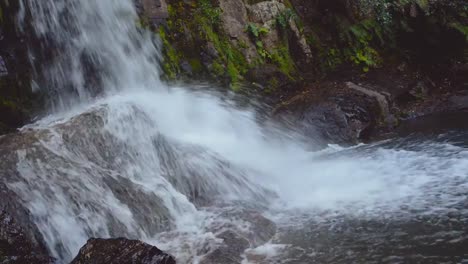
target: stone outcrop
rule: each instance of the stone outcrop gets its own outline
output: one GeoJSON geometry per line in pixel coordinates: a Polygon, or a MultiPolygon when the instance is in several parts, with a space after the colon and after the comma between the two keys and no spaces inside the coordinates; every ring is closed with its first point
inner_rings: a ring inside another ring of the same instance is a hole
{"type": "Polygon", "coordinates": [[[369,135],[381,120],[381,106],[374,96],[349,88],[345,83],[331,82],[311,87],[301,94],[296,96],[280,105],[275,111],[278,118],[292,124],[310,138],[318,144],[325,142],[333,142],[341,144],[355,143],[367,139],[369,135]]]}
{"type": "MultiPolygon", "coordinates": [[[[305,91],[309,92],[312,83],[322,87],[335,80],[349,87],[343,89],[359,98],[366,98],[376,104],[376,112],[358,122],[349,120],[348,113],[343,117],[335,111],[335,102],[325,108],[327,112],[341,120],[341,126],[352,126],[354,132],[343,138],[352,139],[361,138],[368,133],[370,127],[393,127],[406,118],[439,111],[453,93],[467,88],[467,53],[466,12],[462,11],[463,1],[411,1],[405,2],[391,1],[384,7],[373,1],[355,1],[321,0],[317,1],[297,0],[288,1],[276,0],[254,1],[241,0],[197,1],[168,0],[169,16],[162,35],[166,54],[163,68],[173,78],[187,75],[191,77],[215,79],[236,88],[240,86],[235,84],[248,82],[248,87],[253,87],[284,105],[294,100],[305,91]],[[396,79],[392,83],[386,74],[396,79]],[[347,81],[357,85],[346,85],[347,81]],[[439,102],[437,98],[447,98],[439,102]]],[[[352,99],[338,94],[334,98],[341,98],[340,104],[353,104],[352,99]]],[[[321,108],[330,100],[322,98],[327,102],[316,103],[310,108],[321,108]]]]}
{"type": "MultiPolygon", "coordinates": [[[[4,208],[0,210],[0,263],[7,264],[24,264],[28,263],[47,264],[51,264],[55,262],[53,258],[49,256],[47,251],[44,247],[44,244],[38,243],[38,238],[31,235],[34,230],[34,228],[30,222],[29,225],[28,230],[18,224],[11,213],[4,208]]],[[[5,192],[0,190],[0,194],[3,200],[5,198],[5,192]]],[[[24,212],[24,208],[21,207],[16,210],[24,212]]],[[[18,214],[18,211],[13,211],[13,214],[18,214]]]]}
{"type": "MultiPolygon", "coordinates": [[[[16,23],[16,15],[19,9],[19,1],[1,1],[0,4],[0,134],[11,132],[23,125],[28,121],[37,107],[41,104],[40,96],[31,90],[31,75],[32,67],[29,61],[28,54],[28,44],[27,37],[24,32],[20,32],[16,23]]],[[[24,30],[29,31],[25,26],[24,30]]]]}
{"type": "Polygon", "coordinates": [[[303,58],[309,62],[312,58],[312,52],[295,18],[293,8],[286,6],[286,1],[280,0],[256,1],[237,0],[231,1],[224,0],[216,1],[203,0],[198,1],[167,0],[169,12],[169,16],[166,26],[159,30],[163,40],[165,59],[163,66],[167,77],[174,78],[185,75],[209,78],[215,78],[226,84],[230,84],[232,88],[238,88],[241,82],[260,83],[263,90],[268,92],[279,88],[281,81],[274,78],[270,79],[271,83],[267,83],[260,81],[266,77],[247,74],[250,70],[263,66],[274,67],[283,75],[287,76],[289,84],[297,82],[300,78],[295,61],[303,58]]]}
{"type": "Polygon", "coordinates": [[[157,26],[165,22],[165,21],[169,16],[166,0],[134,0],[138,13],[142,16],[148,19],[150,24],[157,26]]]}
{"type": "Polygon", "coordinates": [[[174,264],[176,263],[174,258],[155,247],[137,240],[129,240],[122,238],[115,239],[90,239],[85,246],[82,247],[79,252],[77,257],[70,264],[118,264],[122,263],[137,264],[174,264]]]}

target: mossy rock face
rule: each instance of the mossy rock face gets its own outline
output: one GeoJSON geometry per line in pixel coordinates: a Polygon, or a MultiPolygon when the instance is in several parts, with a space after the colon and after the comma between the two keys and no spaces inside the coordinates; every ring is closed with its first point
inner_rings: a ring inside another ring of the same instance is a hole
{"type": "Polygon", "coordinates": [[[452,1],[438,0],[431,1],[415,0],[387,0],[383,1],[365,0],[332,1],[324,0],[315,1],[297,0],[292,0],[292,4],[298,12],[304,23],[304,29],[308,42],[314,50],[315,64],[317,69],[325,73],[332,71],[341,65],[353,65],[365,72],[381,66],[397,55],[399,60],[423,66],[429,64],[448,63],[452,61],[467,61],[463,58],[467,45],[468,6],[465,1],[456,0],[452,1]]]}
{"type": "Polygon", "coordinates": [[[235,89],[242,87],[241,83],[246,82],[258,84],[269,92],[285,87],[282,78],[271,80],[269,84],[263,82],[264,78],[257,79],[259,74],[250,74],[264,67],[270,71],[272,66],[282,76],[287,76],[290,86],[299,83],[304,75],[309,79],[318,80],[331,76],[345,68],[362,74],[399,63],[407,63],[421,68],[441,64],[466,63],[468,51],[467,7],[465,1],[459,0],[450,1],[396,0],[320,0],[316,1],[302,0],[200,0],[167,0],[169,16],[166,25],[158,29],[164,46],[164,60],[162,67],[167,79],[174,79],[185,75],[199,79],[206,78],[219,81],[235,89]]]}
{"type": "MultiPolygon", "coordinates": [[[[257,79],[250,79],[251,74],[246,74],[252,69],[266,65],[275,67],[278,72],[292,80],[297,79],[298,75],[295,59],[289,49],[290,35],[294,33],[287,28],[277,28],[276,17],[280,15],[280,11],[263,24],[259,22],[255,22],[257,18],[248,15],[252,13],[261,14],[268,11],[257,9],[266,6],[279,6],[283,11],[287,6],[279,0],[259,1],[262,5],[244,0],[229,1],[225,0],[214,1],[208,0],[195,1],[167,0],[169,17],[165,26],[159,28],[159,34],[162,40],[164,59],[162,66],[166,78],[173,79],[185,75],[213,79],[220,81],[235,90],[243,86],[242,82],[257,82],[257,79]]],[[[271,85],[275,87],[279,85],[271,85]]]]}

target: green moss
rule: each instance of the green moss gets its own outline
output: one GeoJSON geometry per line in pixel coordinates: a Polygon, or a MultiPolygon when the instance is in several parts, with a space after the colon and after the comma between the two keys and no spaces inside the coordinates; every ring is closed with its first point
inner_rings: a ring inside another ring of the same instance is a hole
{"type": "Polygon", "coordinates": [[[249,70],[249,66],[239,47],[236,47],[228,38],[226,34],[216,27],[216,24],[212,23],[211,19],[204,16],[204,12],[198,12],[195,16],[194,20],[200,29],[200,38],[204,39],[206,43],[212,43],[218,54],[219,58],[216,59],[211,66],[214,75],[219,76],[226,76],[229,80],[230,85],[233,89],[237,89],[239,86],[239,82],[243,80],[243,75],[249,70]]]}
{"type": "Polygon", "coordinates": [[[281,29],[285,29],[289,27],[289,23],[293,18],[296,22],[300,21],[297,15],[293,9],[292,8],[288,8],[286,9],[280,13],[278,15],[276,18],[276,23],[281,29]]]}
{"type": "Polygon", "coordinates": [[[326,72],[329,71],[333,71],[337,66],[341,65],[344,61],[343,55],[339,49],[335,47],[331,47],[333,48],[323,49],[321,50],[319,55],[321,59],[321,70],[326,72]]]}
{"type": "Polygon", "coordinates": [[[142,29],[149,29],[150,27],[150,22],[148,17],[144,15],[143,15],[137,20],[136,25],[136,26],[142,29]]]}
{"type": "Polygon", "coordinates": [[[161,39],[163,46],[164,62],[163,60],[162,67],[164,72],[169,79],[175,79],[180,72],[180,62],[181,56],[173,47],[169,41],[168,37],[164,28],[164,27],[160,26],[159,31],[159,36],[161,39]]]}
{"type": "Polygon", "coordinates": [[[219,7],[214,7],[212,4],[211,0],[199,0],[198,2],[198,6],[199,10],[208,21],[213,25],[219,24],[222,11],[219,7]]]}
{"type": "Polygon", "coordinates": [[[240,77],[240,73],[235,64],[231,61],[229,61],[227,65],[227,73],[230,79],[231,83],[231,85],[236,85],[239,83],[240,77]]]}
{"type": "Polygon", "coordinates": [[[216,76],[223,76],[226,71],[225,67],[220,62],[216,61],[214,61],[211,65],[211,72],[216,76]]]}
{"type": "Polygon", "coordinates": [[[191,67],[193,72],[198,73],[203,71],[203,66],[199,59],[197,58],[191,58],[190,60],[189,58],[189,63],[191,67]]]}
{"type": "Polygon", "coordinates": [[[371,68],[375,68],[380,66],[382,62],[381,56],[378,50],[382,50],[384,46],[388,46],[392,45],[392,38],[375,19],[367,19],[354,24],[349,25],[346,21],[337,18],[336,22],[338,35],[333,42],[324,44],[319,41],[320,40],[310,33],[307,39],[309,44],[316,49],[320,60],[320,69],[324,72],[333,71],[338,66],[344,63],[350,63],[359,67],[365,72],[369,71],[371,68]]]}
{"type": "Polygon", "coordinates": [[[271,61],[276,64],[281,71],[282,72],[292,79],[294,79],[294,76],[296,71],[296,67],[287,47],[283,46],[276,49],[272,52],[271,53],[271,61]]]}
{"type": "Polygon", "coordinates": [[[468,42],[468,25],[460,23],[461,22],[454,22],[449,25],[449,26],[455,29],[459,32],[465,37],[465,41],[468,42]]]}
{"type": "Polygon", "coordinates": [[[276,77],[272,77],[268,82],[267,86],[265,90],[266,93],[271,93],[275,91],[279,88],[280,83],[278,79],[276,77]]]}
{"type": "Polygon", "coordinates": [[[6,107],[13,110],[18,110],[19,108],[17,104],[17,103],[12,100],[5,98],[0,98],[0,104],[1,106],[6,107]]]}
{"type": "Polygon", "coordinates": [[[385,44],[382,28],[376,20],[368,19],[349,27],[349,28],[342,33],[341,37],[344,42],[349,45],[343,49],[343,54],[346,60],[362,67],[363,71],[366,72],[371,68],[378,67],[381,63],[381,58],[377,50],[373,46],[373,44],[381,46],[385,44]]]}
{"type": "Polygon", "coordinates": [[[169,4],[167,5],[167,9],[169,17],[175,17],[177,16],[177,12],[173,5],[169,4]]]}
{"type": "Polygon", "coordinates": [[[262,35],[265,35],[269,33],[269,29],[265,27],[259,26],[257,24],[253,23],[249,23],[246,27],[245,31],[248,32],[251,37],[255,40],[259,39],[262,35]]]}

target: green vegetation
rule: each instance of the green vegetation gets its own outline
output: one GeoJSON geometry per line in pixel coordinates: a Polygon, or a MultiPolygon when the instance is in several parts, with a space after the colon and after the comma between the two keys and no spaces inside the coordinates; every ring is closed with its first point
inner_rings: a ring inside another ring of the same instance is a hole
{"type": "Polygon", "coordinates": [[[276,18],[276,23],[280,28],[285,29],[289,27],[289,24],[292,18],[293,19],[297,22],[298,18],[297,14],[294,12],[292,8],[287,8],[287,9],[280,13],[276,18]]]}
{"type": "MultiPolygon", "coordinates": [[[[468,42],[468,27],[466,23],[468,8],[461,0],[455,0],[447,5],[445,1],[411,0],[359,0],[347,2],[345,12],[339,11],[330,15],[308,21],[306,26],[300,19],[290,1],[285,0],[286,9],[279,13],[274,19],[273,24],[263,25],[258,23],[248,22],[244,25],[249,41],[244,36],[231,36],[224,31],[223,18],[223,11],[215,0],[169,0],[167,25],[158,29],[164,48],[165,61],[162,66],[168,78],[175,78],[184,72],[180,66],[188,63],[196,76],[215,77],[237,90],[250,69],[269,64],[276,65],[277,69],[293,80],[298,78],[298,68],[295,61],[303,58],[293,58],[291,54],[297,54],[290,48],[299,49],[299,45],[290,46],[291,41],[296,41],[296,25],[300,33],[305,35],[306,42],[312,49],[313,59],[309,67],[313,67],[316,73],[326,75],[341,65],[352,65],[364,72],[380,67],[390,58],[398,57],[410,60],[414,47],[404,47],[400,44],[402,34],[412,34],[420,29],[421,23],[424,30],[422,37],[428,37],[428,43],[432,36],[440,40],[439,32],[447,29],[460,33],[468,42]]],[[[280,79],[272,79],[269,83],[262,86],[275,89],[280,86],[280,79]]],[[[248,0],[248,4],[256,4],[258,0],[248,0]]],[[[146,20],[141,20],[140,25],[146,26],[146,20]]]]}
{"type": "Polygon", "coordinates": [[[199,0],[199,10],[202,14],[204,18],[205,18],[213,25],[219,24],[222,11],[219,7],[213,7],[213,6],[210,0],[199,0]]]}
{"type": "Polygon", "coordinates": [[[372,46],[382,46],[385,42],[382,28],[375,20],[369,19],[351,26],[341,34],[341,40],[348,44],[348,45],[343,51],[344,58],[348,61],[353,63],[358,66],[362,67],[363,72],[367,72],[371,68],[380,66],[381,58],[377,50],[372,46]]]}
{"type": "Polygon", "coordinates": [[[254,23],[249,23],[246,28],[246,31],[256,40],[262,36],[263,35],[265,35],[269,33],[269,29],[264,27],[258,26],[254,23]]]}
{"type": "Polygon", "coordinates": [[[271,61],[275,63],[279,68],[281,72],[285,73],[289,78],[294,79],[293,75],[296,71],[296,67],[294,62],[290,54],[289,49],[285,46],[275,49],[271,54],[271,61]]]}
{"type": "Polygon", "coordinates": [[[261,64],[265,61],[264,60],[271,57],[269,53],[264,47],[263,41],[262,41],[261,37],[268,34],[269,33],[269,29],[264,27],[258,26],[254,23],[249,23],[246,27],[246,32],[248,32],[250,37],[255,44],[255,45],[257,52],[261,59],[262,60],[258,62],[261,64]]]}
{"type": "Polygon", "coordinates": [[[201,1],[195,14],[194,21],[198,28],[198,37],[202,39],[205,43],[211,43],[219,56],[214,60],[211,66],[212,74],[221,77],[227,77],[229,83],[232,89],[236,90],[240,87],[240,83],[243,79],[243,75],[248,71],[248,64],[242,52],[240,47],[236,46],[229,40],[227,35],[219,27],[219,21],[221,12],[219,8],[212,5],[210,1],[206,0],[201,1]]]}
{"type": "MultiPolygon", "coordinates": [[[[176,78],[182,73],[181,63],[189,63],[193,72],[215,77],[219,80],[223,80],[230,85],[233,90],[238,89],[246,74],[251,68],[268,63],[277,65],[279,70],[292,79],[296,71],[296,67],[289,51],[286,35],[277,48],[270,50],[266,49],[263,39],[272,33],[269,28],[253,23],[245,24],[245,31],[250,38],[251,44],[241,39],[233,39],[228,36],[221,25],[222,10],[217,6],[215,1],[208,0],[194,1],[175,1],[169,1],[168,9],[169,17],[166,26],[158,28],[163,47],[164,60],[162,65],[166,78],[171,79],[176,78]],[[253,43],[258,55],[247,60],[246,50],[252,47],[253,43]]],[[[289,28],[289,20],[297,16],[289,3],[289,8],[279,15],[276,21],[279,29],[282,22],[285,30],[289,28]]],[[[273,80],[269,86],[278,87],[278,80],[273,80]]],[[[145,20],[140,21],[141,26],[146,25],[145,20]]]]}
{"type": "Polygon", "coordinates": [[[171,44],[169,40],[166,32],[164,28],[165,27],[160,26],[159,29],[159,36],[161,39],[163,46],[164,62],[163,60],[162,67],[164,72],[170,80],[171,79],[175,79],[180,72],[180,62],[181,56],[174,48],[171,44]]]}
{"type": "Polygon", "coordinates": [[[372,68],[379,67],[383,61],[378,50],[381,50],[385,44],[392,41],[385,39],[390,35],[386,35],[383,33],[383,29],[375,20],[369,19],[352,25],[339,28],[339,34],[336,41],[331,45],[326,45],[330,47],[323,48],[319,45],[323,45],[314,36],[308,37],[308,43],[316,47],[318,47],[319,51],[318,55],[321,60],[321,69],[324,71],[334,70],[338,66],[344,63],[351,63],[361,68],[365,72],[369,71],[372,68]]]}
{"type": "MultiPolygon", "coordinates": [[[[468,44],[468,27],[466,23],[468,16],[468,7],[464,1],[455,0],[451,1],[403,0],[358,0],[355,4],[359,13],[352,19],[344,15],[337,15],[322,25],[314,26],[314,32],[308,32],[307,41],[314,49],[320,60],[320,67],[325,73],[342,64],[352,64],[358,66],[365,72],[384,63],[384,54],[391,54],[398,55],[404,59],[411,60],[413,55],[422,52],[411,47],[402,46],[402,37],[414,34],[421,34],[421,45],[427,45],[427,43],[441,43],[445,41],[441,36],[442,32],[449,32],[451,27],[462,35],[468,44]],[[329,32],[324,32],[325,28],[329,32]]],[[[440,46],[438,53],[444,53],[440,46]]],[[[449,54],[452,51],[444,51],[449,54]]]]}

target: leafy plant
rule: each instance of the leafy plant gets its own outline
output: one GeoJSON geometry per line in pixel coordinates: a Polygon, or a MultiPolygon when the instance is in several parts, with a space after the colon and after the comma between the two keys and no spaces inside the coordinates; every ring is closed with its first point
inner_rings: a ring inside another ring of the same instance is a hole
{"type": "Polygon", "coordinates": [[[270,54],[268,52],[264,47],[262,40],[260,39],[262,35],[268,34],[269,33],[269,29],[264,27],[258,26],[257,25],[253,23],[249,23],[246,27],[246,32],[248,32],[250,36],[253,40],[255,44],[258,53],[262,59],[270,58],[270,54]]]}
{"type": "Polygon", "coordinates": [[[296,13],[290,8],[288,8],[283,11],[284,12],[279,13],[277,17],[276,18],[276,23],[280,28],[285,29],[289,26],[289,23],[291,19],[297,19],[298,17],[296,13]]]}
{"type": "Polygon", "coordinates": [[[222,10],[218,7],[214,7],[210,0],[200,0],[199,3],[199,9],[205,18],[207,18],[209,22],[213,25],[219,24],[221,16],[222,10]]]}
{"type": "Polygon", "coordinates": [[[373,46],[376,45],[384,45],[385,43],[384,35],[382,27],[374,20],[370,19],[359,22],[361,23],[350,26],[348,29],[343,31],[340,37],[340,39],[345,45],[343,52],[345,59],[357,65],[361,66],[364,72],[368,72],[370,68],[376,67],[381,63],[381,59],[378,53],[373,46]]]}
{"type": "Polygon", "coordinates": [[[255,39],[257,39],[261,37],[262,35],[267,34],[269,33],[269,29],[264,27],[258,26],[257,25],[253,23],[249,23],[246,27],[246,32],[247,32],[255,39]]]}

